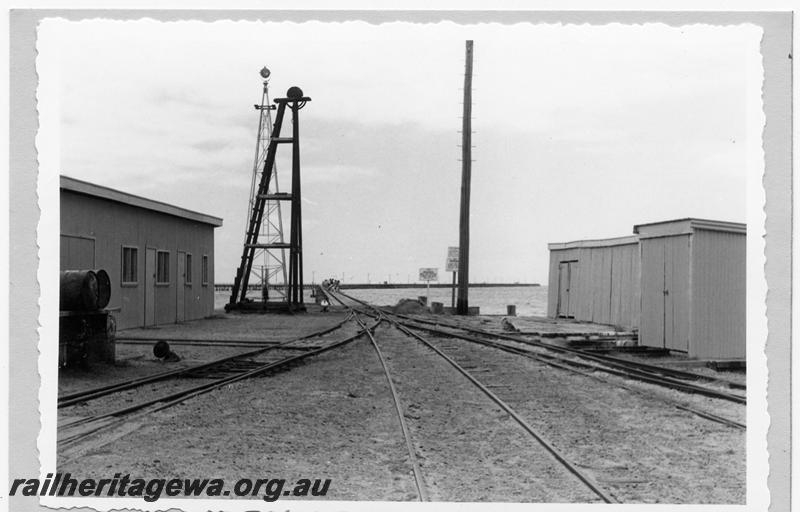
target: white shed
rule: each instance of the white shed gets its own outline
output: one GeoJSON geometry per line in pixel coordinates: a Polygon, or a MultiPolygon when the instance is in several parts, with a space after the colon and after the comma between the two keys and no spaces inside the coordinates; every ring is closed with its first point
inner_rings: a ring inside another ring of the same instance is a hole
{"type": "Polygon", "coordinates": [[[548,301],[548,317],[610,324],[639,331],[639,344],[688,353],[692,357],[708,359],[741,359],[745,357],[745,337],[746,225],[737,223],[688,218],[634,226],[634,236],[601,240],[587,240],[549,244],[550,254],[548,301]]]}
{"type": "Polygon", "coordinates": [[[641,316],[639,336],[639,344],[686,352],[692,357],[721,359],[745,357],[746,275],[746,228],[745,224],[695,219],[681,220],[638,225],[633,230],[639,235],[641,262],[641,316]]]}

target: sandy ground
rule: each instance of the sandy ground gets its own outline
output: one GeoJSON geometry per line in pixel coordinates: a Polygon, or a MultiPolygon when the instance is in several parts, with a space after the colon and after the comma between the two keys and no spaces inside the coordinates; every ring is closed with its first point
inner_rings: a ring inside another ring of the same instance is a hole
{"type": "Polygon", "coordinates": [[[94,363],[90,372],[77,368],[63,368],[59,370],[59,393],[69,393],[117,382],[196,365],[212,360],[257,349],[255,347],[225,346],[225,340],[247,340],[257,342],[282,342],[331,327],[345,318],[344,314],[331,313],[327,314],[310,314],[298,316],[282,315],[229,315],[219,314],[212,318],[162,326],[118,331],[118,337],[151,342],[147,345],[127,344],[123,340],[116,344],[116,364],[94,363]],[[159,340],[174,341],[172,340],[191,339],[218,341],[220,346],[171,345],[172,350],[182,358],[179,362],[165,363],[153,355],[153,345],[159,340]]]}
{"type": "MultiPolygon", "coordinates": [[[[345,346],[308,359],[288,370],[233,384],[108,431],[60,455],[58,469],[82,477],[108,478],[116,472],[151,478],[224,478],[231,483],[241,478],[332,479],[326,500],[416,500],[416,494],[408,454],[387,383],[374,349],[365,337],[345,346]]],[[[620,501],[642,503],[743,503],[745,494],[745,432],[709,422],[662,401],[666,398],[743,422],[746,407],[605,375],[605,382],[551,368],[535,361],[466,342],[430,338],[518,412],[578,466],[620,501]]],[[[438,501],[594,502],[598,499],[560,466],[501,409],[433,352],[393,328],[379,327],[376,338],[389,364],[431,498],[438,501]]],[[[286,340],[332,325],[344,317],[339,313],[288,316],[235,315],[155,329],[124,331],[120,335],[170,338],[286,340]]],[[[58,388],[62,391],[85,388],[250,350],[230,347],[175,347],[185,360],[168,366],[153,359],[150,346],[127,345],[117,351],[128,362],[86,374],[62,371],[58,388]]],[[[116,408],[153,395],[154,388],[143,388],[59,412],[62,420],[116,408]]],[[[355,325],[351,324],[313,342],[319,344],[355,333],[355,325]]],[[[500,317],[467,319],[473,325],[499,329],[500,317]]],[[[168,381],[158,385],[159,393],[187,383],[168,381]]]]}
{"type": "Polygon", "coordinates": [[[376,334],[405,408],[405,414],[421,460],[421,468],[434,500],[450,501],[592,502],[600,501],[560,465],[505,412],[433,351],[395,329],[380,328],[376,334]]]}
{"type": "MultiPolygon", "coordinates": [[[[633,393],[618,387],[603,385],[584,376],[555,369],[532,360],[473,344],[449,340],[437,340],[436,344],[462,364],[479,368],[482,382],[493,386],[493,391],[520,413],[572,461],[589,472],[603,486],[622,502],[669,503],[745,503],[745,432],[714,423],[658,402],[656,396],[669,395],[702,408],[743,421],[745,406],[684,394],[651,386],[648,394],[633,393]]],[[[607,380],[642,390],[647,386],[604,375],[607,380]]]]}

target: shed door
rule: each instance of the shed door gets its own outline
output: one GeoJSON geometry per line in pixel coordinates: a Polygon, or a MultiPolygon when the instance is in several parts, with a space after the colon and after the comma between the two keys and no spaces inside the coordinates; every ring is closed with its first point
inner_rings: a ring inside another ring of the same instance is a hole
{"type": "Polygon", "coordinates": [[[145,281],[145,291],[144,295],[145,301],[144,307],[145,317],[144,325],[147,326],[155,325],[155,291],[156,269],[156,249],[152,248],[146,248],[145,273],[144,271],[145,281]]]}
{"type": "Polygon", "coordinates": [[[177,278],[176,286],[177,290],[176,309],[176,322],[181,322],[185,320],[185,297],[186,275],[185,263],[186,263],[186,252],[177,251],[177,278]]]}
{"type": "Polygon", "coordinates": [[[575,306],[570,299],[572,283],[573,264],[578,262],[559,262],[559,282],[557,316],[561,317],[574,318],[574,314],[575,306]]]}
{"type": "Polygon", "coordinates": [[[688,352],[689,346],[691,292],[689,279],[691,262],[689,245],[690,235],[685,235],[669,237],[665,239],[665,335],[665,347],[671,350],[688,352]]]}
{"type": "Polygon", "coordinates": [[[690,258],[689,254],[689,235],[668,237],[641,240],[642,258],[641,262],[642,310],[640,333],[640,342],[644,345],[664,348],[680,351],[688,351],[689,315],[690,290],[689,285],[690,258]]]}
{"type": "Polygon", "coordinates": [[[568,262],[568,270],[569,280],[568,284],[569,296],[569,301],[567,311],[567,318],[576,318],[577,307],[579,302],[577,299],[578,295],[575,293],[575,289],[578,278],[578,261],[568,262]]]}
{"type": "Polygon", "coordinates": [[[642,307],[639,338],[642,345],[663,348],[664,344],[664,265],[664,238],[641,239],[641,303],[642,307]]]}

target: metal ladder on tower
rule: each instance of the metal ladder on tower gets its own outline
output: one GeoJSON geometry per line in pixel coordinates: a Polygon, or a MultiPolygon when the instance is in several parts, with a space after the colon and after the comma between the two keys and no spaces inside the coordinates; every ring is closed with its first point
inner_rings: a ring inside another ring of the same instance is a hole
{"type": "Polygon", "coordinates": [[[230,299],[226,309],[267,309],[269,290],[276,290],[275,286],[270,287],[268,278],[275,275],[282,269],[286,285],[282,300],[277,303],[278,308],[285,307],[292,311],[304,309],[302,291],[302,230],[300,192],[299,125],[298,111],[311,99],[304,96],[299,88],[293,86],[287,93],[287,98],[278,98],[274,100],[277,107],[269,104],[266,83],[270,72],[264,68],[261,75],[265,78],[265,88],[261,106],[255,105],[262,112],[257,145],[256,167],[252,183],[248,222],[240,265],[237,270],[230,299]],[[277,175],[275,171],[275,160],[278,144],[292,143],[292,194],[279,193],[277,186],[277,175]],[[265,279],[261,282],[262,300],[247,300],[247,293],[253,271],[254,260],[258,254],[270,257],[283,264],[270,273],[260,273],[265,279]],[[291,205],[290,240],[287,244],[283,238],[280,201],[289,201],[291,205]],[[281,137],[280,134],[287,104],[292,111],[293,137],[281,137]],[[288,249],[290,253],[289,273],[287,277],[283,251],[288,249]],[[270,211],[278,213],[278,227],[269,218],[270,211]],[[267,235],[263,243],[258,240],[266,225],[267,235]],[[275,120],[270,130],[272,109],[277,109],[275,120]],[[263,137],[265,120],[267,124],[267,138],[263,137]],[[257,173],[262,160],[264,168],[257,173]],[[280,259],[273,255],[281,251],[280,259]],[[268,140],[265,151],[260,150],[268,140]],[[273,227],[272,237],[268,230],[273,227]]]}

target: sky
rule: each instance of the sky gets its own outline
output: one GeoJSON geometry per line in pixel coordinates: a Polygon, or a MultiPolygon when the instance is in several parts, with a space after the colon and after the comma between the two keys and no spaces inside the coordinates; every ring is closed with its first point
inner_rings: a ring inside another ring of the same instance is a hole
{"type": "MultiPolygon", "coordinates": [[[[448,246],[458,245],[461,168],[460,138],[465,39],[474,39],[473,144],[470,273],[472,282],[547,282],[548,243],[630,235],[634,224],[689,217],[744,222],[748,150],[754,148],[752,103],[760,101],[760,78],[753,84],[760,32],[751,26],[582,25],[362,23],[179,22],[94,20],[75,22],[52,19],[39,27],[50,36],[39,48],[40,81],[54,81],[60,100],[60,166],[62,174],[223,218],[224,226],[216,230],[215,281],[232,283],[242,250],[258,120],[253,104],[260,100],[262,81],[258,73],[265,64],[271,71],[270,94],[276,98],[296,84],[312,99],[300,113],[305,277],[319,281],[332,275],[347,282],[415,282],[420,267],[438,267],[441,282],[450,282],[444,269],[448,246]]],[[[290,191],[290,150],[277,153],[281,190],[290,191]]]]}

